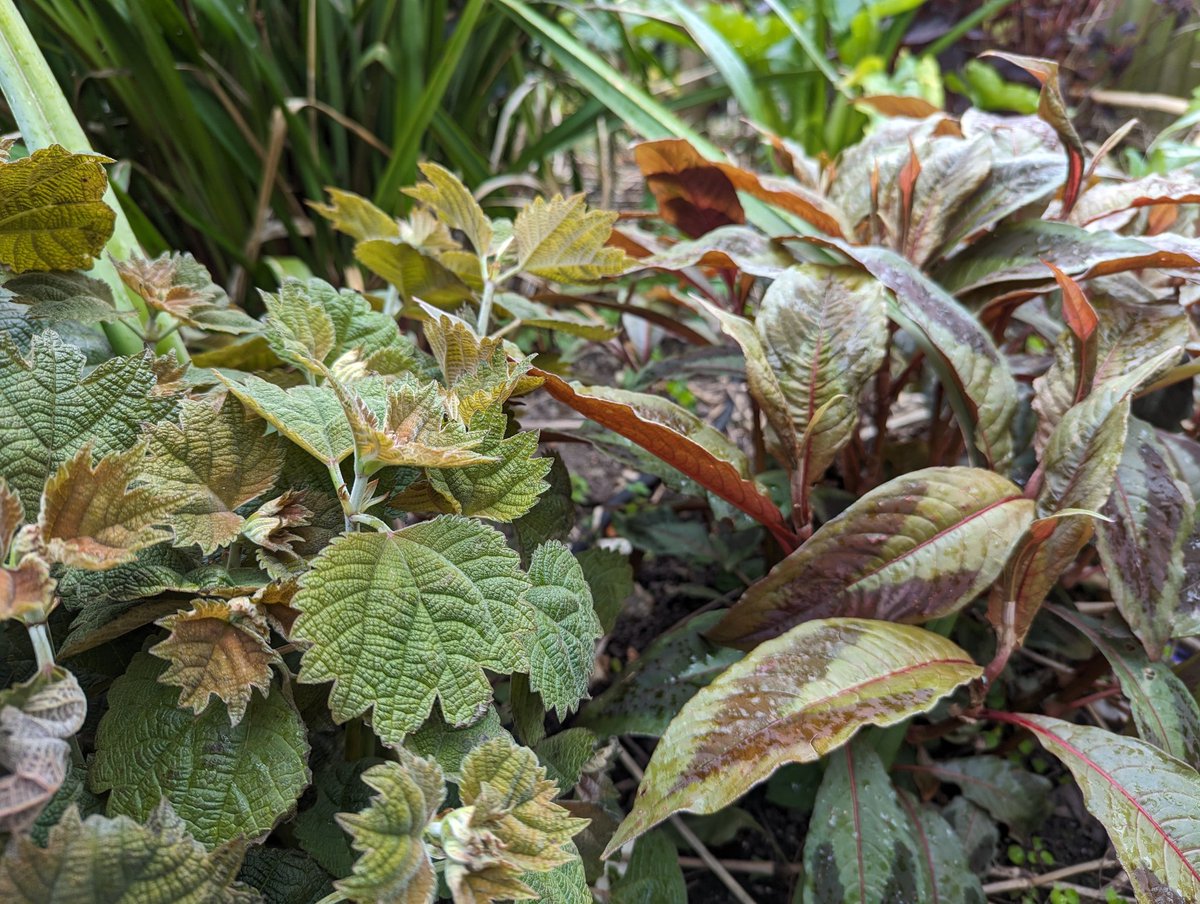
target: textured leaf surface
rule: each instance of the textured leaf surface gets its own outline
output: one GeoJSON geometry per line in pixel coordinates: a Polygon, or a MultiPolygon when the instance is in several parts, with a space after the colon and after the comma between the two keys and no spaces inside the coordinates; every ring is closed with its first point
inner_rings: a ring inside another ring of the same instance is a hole
{"type": "Polygon", "coordinates": [[[7,772],[0,780],[0,830],[10,834],[20,834],[29,828],[66,779],[71,760],[68,740],[82,728],[87,710],[87,700],[75,677],[59,668],[49,679],[40,673],[28,682],[0,693],[0,763],[7,772]]]}
{"type": "Polygon", "coordinates": [[[889,250],[872,246],[853,246],[837,240],[822,240],[818,243],[835,248],[862,266],[893,293],[894,301],[888,314],[919,343],[938,370],[968,444],[973,444],[992,467],[1002,468],[1012,455],[1011,425],[1017,408],[1017,388],[1009,368],[988,333],[952,296],[902,258],[889,250]]]}
{"type": "Polygon", "coordinates": [[[109,454],[93,464],[91,444],[87,444],[54,472],[46,483],[38,524],[39,534],[51,559],[69,566],[93,570],[104,570],[132,561],[138,551],[171,538],[171,531],[161,526],[169,522],[169,516],[188,498],[185,491],[175,488],[130,487],[143,473],[149,440],[143,439],[126,452],[109,454]]]}
{"type": "Polygon", "coordinates": [[[618,274],[627,267],[624,251],[606,244],[618,215],[614,212],[587,210],[582,194],[567,198],[557,195],[548,201],[538,197],[520,210],[512,224],[517,253],[517,266],[524,271],[546,279],[563,282],[587,282],[618,274]]]}
{"type": "Polygon", "coordinates": [[[469,752],[484,741],[499,737],[512,737],[502,726],[498,712],[494,706],[489,708],[484,717],[471,725],[459,728],[448,725],[436,710],[422,727],[405,739],[404,746],[418,756],[435,761],[448,778],[456,783],[459,779],[462,763],[469,752]]]}
{"type": "Polygon", "coordinates": [[[927,768],[928,772],[940,780],[957,785],[965,798],[983,809],[994,819],[1005,824],[1015,836],[1025,838],[1040,827],[1049,812],[1053,787],[1051,781],[1001,757],[980,755],[969,757],[940,760],[927,768]]]}
{"type": "Polygon", "coordinates": [[[159,682],[181,688],[177,705],[191,709],[197,716],[206,709],[212,696],[217,696],[226,704],[232,726],[236,726],[244,716],[254,688],[266,695],[270,692],[271,666],[281,660],[270,645],[266,619],[246,597],[227,602],[218,600],[195,600],[191,610],[168,616],[156,622],[172,633],[148,651],[169,663],[168,669],[159,676],[159,682]]]}
{"type": "Polygon", "coordinates": [[[14,302],[28,306],[27,315],[30,319],[44,321],[52,325],[64,321],[87,323],[112,321],[128,315],[117,311],[113,303],[112,293],[107,284],[81,273],[52,271],[43,273],[31,273],[11,278],[4,282],[3,291],[14,293],[14,302]]]}
{"type": "Polygon", "coordinates": [[[1026,728],[1073,773],[1089,810],[1106,828],[1141,904],[1183,904],[1200,896],[1200,782],[1200,775],[1191,767],[1147,743],[1089,726],[1071,724],[1043,715],[1008,716],[1010,723],[1026,728]]]}
{"type": "Polygon", "coordinates": [[[941,814],[931,806],[923,805],[903,792],[898,792],[900,801],[916,833],[915,838],[924,871],[925,883],[930,904],[950,904],[955,901],[964,904],[986,904],[981,882],[968,866],[968,856],[961,838],[941,814]]]}
{"type": "Polygon", "coordinates": [[[389,744],[421,726],[437,698],[448,721],[459,726],[483,716],[492,696],[483,668],[505,674],[528,668],[528,646],[534,630],[532,615],[520,596],[530,585],[517,566],[519,559],[496,530],[457,516],[444,516],[389,534],[351,534],[335,540],[314,563],[292,604],[301,612],[292,635],[313,645],[302,657],[301,681],[312,683],[334,680],[330,698],[333,715],[341,722],[372,709],[374,731],[389,744]]]}
{"type": "Polygon", "coordinates": [[[569,861],[545,872],[526,872],[521,875],[520,881],[531,889],[542,901],[560,904],[591,904],[594,900],[587,879],[583,862],[573,843],[568,843],[565,847],[573,856],[569,861]]]}
{"type": "Polygon", "coordinates": [[[0,263],[17,273],[32,270],[65,270],[88,269],[112,234],[116,214],[101,200],[108,184],[103,165],[109,158],[91,154],[72,154],[57,144],[34,151],[29,157],[0,164],[0,263]]]}
{"type": "Polygon", "coordinates": [[[643,835],[636,841],[625,873],[612,885],[612,904],[688,904],[687,886],[679,864],[677,850],[665,830],[656,830],[643,835]]]}
{"type": "Polygon", "coordinates": [[[238,877],[240,881],[262,892],[266,904],[315,904],[332,890],[330,875],[302,851],[289,848],[254,846],[247,850],[245,860],[238,877]]]}
{"type": "Polygon", "coordinates": [[[491,222],[471,194],[455,175],[435,163],[426,162],[419,165],[422,174],[427,181],[411,188],[404,189],[404,193],[424,205],[448,226],[464,233],[478,255],[486,255],[491,248],[493,232],[491,222]]]}
{"type": "Polygon", "coordinates": [[[13,904],[74,904],[97,901],[148,904],[251,904],[262,899],[254,892],[234,885],[245,847],[242,843],[222,846],[210,852],[192,838],[166,802],[157,807],[144,826],[124,816],[110,819],[96,814],[82,821],[76,808],[70,807],[59,824],[50,830],[47,848],[39,848],[28,838],[17,838],[8,856],[0,860],[0,898],[13,904]]]}
{"type": "Polygon", "coordinates": [[[956,611],[988,587],[1003,568],[1007,555],[1031,521],[1033,506],[1014,484],[994,473],[971,468],[931,468],[901,476],[871,491],[823,526],[800,548],[749,589],[710,635],[715,641],[746,647],[779,634],[805,619],[847,615],[907,622],[921,622],[956,611]]]}
{"type": "Polygon", "coordinates": [[[260,324],[232,303],[224,290],[213,281],[209,271],[189,254],[166,253],[153,260],[134,259],[117,263],[116,267],[124,283],[143,299],[150,309],[164,312],[181,322],[196,329],[236,335],[257,332],[260,324]]]}
{"type": "Polygon", "coordinates": [[[539,547],[534,553],[527,573],[531,584],[524,597],[533,611],[537,629],[530,648],[530,687],[540,694],[548,709],[553,708],[561,718],[574,709],[586,695],[593,666],[595,644],[603,632],[594,609],[590,590],[581,567],[567,547],[558,541],[553,541],[539,547]]]}
{"type": "Polygon", "coordinates": [[[660,741],[639,788],[633,809],[608,846],[609,853],[679,810],[710,814],[729,804],[786,762],[811,762],[844,743],[865,724],[890,725],[928,709],[957,686],[982,674],[966,653],[941,636],[913,627],[860,619],[823,619],[804,622],[784,635],[758,646],[685,704],[660,741]]]}
{"type": "Polygon", "coordinates": [[[372,798],[370,807],[359,813],[338,813],[338,822],[351,835],[354,848],[361,853],[350,876],[337,882],[337,888],[352,901],[373,904],[378,901],[393,901],[399,904],[422,904],[433,900],[437,882],[429,856],[421,839],[423,831],[440,806],[444,796],[443,776],[435,764],[409,755],[401,763],[387,762],[372,767],[362,774],[362,781],[379,793],[372,798]]]}
{"type": "Polygon", "coordinates": [[[232,726],[224,707],[214,706],[199,716],[177,707],[178,689],[158,682],[166,664],[146,654],[137,654],[125,674],[114,682],[108,695],[110,709],[101,720],[96,738],[96,753],[88,776],[93,791],[109,791],[108,814],[146,818],[164,797],[169,799],[196,839],[211,847],[241,836],[252,838],[270,830],[293,806],[310,779],[307,766],[308,746],[304,725],[292,704],[277,690],[266,697],[254,696],[238,726],[232,726]]]}
{"type": "Polygon", "coordinates": [[[813,812],[824,815],[812,822],[804,846],[804,904],[875,904],[883,901],[910,904],[931,901],[917,835],[909,822],[878,754],[867,744],[849,744],[829,760],[813,812]]]}
{"type": "Polygon", "coordinates": [[[634,589],[634,577],[632,567],[627,556],[613,549],[595,547],[581,551],[577,557],[591,591],[595,611],[605,632],[610,631],[615,623],[623,605],[634,589]]]}
{"type": "Polygon", "coordinates": [[[337,823],[335,817],[338,812],[358,813],[366,809],[372,796],[371,791],[360,779],[362,773],[382,761],[373,757],[365,757],[352,761],[335,758],[314,770],[313,788],[315,792],[315,799],[311,805],[299,813],[292,822],[298,844],[324,869],[338,879],[350,875],[356,857],[348,836],[337,823]]]}
{"type": "Polygon", "coordinates": [[[50,576],[50,564],[37,553],[23,555],[13,566],[0,566],[0,620],[17,619],[28,625],[44,622],[55,605],[56,581],[50,576]]]}
{"type": "Polygon", "coordinates": [[[143,422],[154,422],[170,415],[175,401],[151,395],[156,383],[151,354],[111,358],[83,377],[84,354],[63,342],[55,332],[47,331],[34,337],[26,360],[7,333],[0,333],[0,472],[26,504],[26,515],[31,514],[49,475],[89,441],[97,457],[128,449],[141,432],[143,422]]]}

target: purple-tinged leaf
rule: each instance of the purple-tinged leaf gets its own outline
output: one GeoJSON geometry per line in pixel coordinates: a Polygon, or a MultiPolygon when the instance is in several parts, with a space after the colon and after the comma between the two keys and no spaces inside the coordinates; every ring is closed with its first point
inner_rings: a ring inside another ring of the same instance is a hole
{"type": "Polygon", "coordinates": [[[1162,204],[1191,204],[1200,203],[1200,182],[1182,173],[1154,174],[1135,180],[1107,183],[1090,188],[1083,194],[1068,218],[1070,222],[1082,226],[1119,212],[1130,212],[1138,208],[1162,204]]]}

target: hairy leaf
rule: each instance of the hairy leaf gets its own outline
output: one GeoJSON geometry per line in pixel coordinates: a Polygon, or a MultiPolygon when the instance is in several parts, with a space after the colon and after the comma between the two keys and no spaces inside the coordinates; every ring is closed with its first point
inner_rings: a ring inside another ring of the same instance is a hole
{"type": "Polygon", "coordinates": [[[581,551],[577,557],[589,585],[596,613],[605,632],[611,631],[623,605],[634,589],[633,569],[627,556],[613,549],[595,547],[581,551]]]}
{"type": "Polygon", "coordinates": [[[45,621],[56,603],[55,593],[56,582],[50,575],[50,563],[36,553],[24,554],[13,566],[5,565],[0,566],[0,623],[11,618],[30,625],[45,621]]]}
{"type": "Polygon", "coordinates": [[[365,198],[355,193],[334,188],[326,188],[330,203],[309,202],[310,207],[330,221],[334,229],[350,236],[358,241],[376,238],[398,237],[401,231],[396,220],[365,198]]]}
{"type": "Polygon", "coordinates": [[[718,642],[746,647],[775,636],[806,619],[845,615],[920,623],[956,611],[988,587],[1004,567],[1007,556],[1031,521],[1033,506],[1009,480],[991,472],[969,468],[932,468],[897,477],[857,500],[840,515],[821,526],[801,548],[778,564],[767,576],[750,587],[710,636],[718,642]]]}
{"type": "Polygon", "coordinates": [[[241,836],[254,837],[269,831],[294,805],[309,781],[306,730],[295,708],[279,689],[251,699],[243,719],[234,727],[224,707],[211,706],[200,716],[177,706],[179,691],[158,681],[167,665],[146,654],[138,654],[108,692],[109,709],[100,722],[96,739],[96,752],[89,771],[89,785],[97,792],[109,791],[107,813],[145,819],[163,797],[169,799],[196,839],[211,847],[241,836]]]}
{"type": "Polygon", "coordinates": [[[405,738],[404,746],[417,755],[435,761],[450,780],[457,782],[460,777],[463,760],[472,749],[485,741],[500,737],[512,737],[502,726],[497,710],[492,705],[482,719],[468,726],[459,728],[448,725],[436,709],[420,729],[405,738]]]}
{"type": "Polygon", "coordinates": [[[493,230],[491,222],[471,194],[455,175],[432,161],[419,164],[422,175],[427,181],[410,188],[404,189],[404,193],[424,205],[450,228],[460,230],[467,238],[478,256],[483,256],[489,253],[492,244],[493,230]]]}
{"type": "Polygon", "coordinates": [[[569,473],[561,457],[555,452],[547,456],[550,462],[550,467],[545,476],[548,486],[528,512],[513,521],[514,536],[523,561],[526,565],[534,550],[540,545],[551,540],[565,541],[575,524],[576,513],[572,495],[572,487],[569,473]]]}
{"type": "Polygon", "coordinates": [[[103,164],[110,162],[109,158],[92,154],[73,154],[56,144],[36,151],[26,158],[0,163],[0,263],[14,272],[88,269],[113,233],[115,213],[101,200],[108,184],[103,164]]]}
{"type": "Polygon", "coordinates": [[[532,359],[510,360],[501,339],[477,338],[464,322],[444,316],[425,325],[425,335],[443,374],[447,390],[446,401],[450,414],[469,428],[476,414],[497,407],[515,393],[535,387],[539,382],[528,375],[532,359]]]}
{"type": "Polygon", "coordinates": [[[277,436],[265,434],[263,421],[246,411],[237,400],[226,397],[214,405],[208,401],[185,401],[178,422],[164,422],[153,429],[144,476],[148,485],[159,491],[188,493],[188,500],[177,509],[171,521],[177,546],[198,545],[206,555],[230,543],[238,534],[245,520],[236,509],[273,488],[283,463],[283,450],[277,436]]]}
{"type": "Polygon", "coordinates": [[[128,449],[140,433],[144,422],[155,422],[171,415],[176,401],[153,394],[156,382],[151,353],[130,357],[112,357],[83,377],[84,354],[63,342],[56,333],[49,331],[34,336],[26,360],[7,333],[0,333],[0,472],[25,503],[27,515],[41,494],[45,482],[51,473],[89,442],[95,454],[101,457],[128,449]]]}
{"type": "Polygon", "coordinates": [[[1200,895],[1200,775],[1191,767],[1147,743],[1090,726],[1078,725],[1041,715],[1009,715],[1006,721],[1029,730],[1047,750],[1059,758],[1074,776],[1082,791],[1087,808],[1106,828],[1141,904],[1182,904],[1200,895]]]}
{"type": "Polygon", "coordinates": [[[513,223],[518,268],[526,272],[557,282],[587,282],[622,273],[627,264],[624,251],[606,244],[618,215],[614,212],[587,210],[583,196],[577,195],[565,199],[558,194],[548,202],[539,197],[520,210],[513,223]]]}
{"type": "Polygon", "coordinates": [[[528,871],[521,875],[520,881],[527,886],[543,901],[559,904],[592,904],[594,899],[588,883],[583,862],[573,842],[569,842],[564,846],[572,858],[546,872],[528,871]]]}
{"type": "Polygon", "coordinates": [[[72,904],[95,901],[134,902],[141,904],[253,904],[262,899],[254,892],[235,883],[246,845],[241,840],[209,851],[191,837],[166,800],[156,806],[144,826],[122,815],[111,819],[96,814],[82,821],[77,809],[71,806],[50,833],[45,849],[22,837],[15,839],[8,855],[0,861],[0,899],[13,904],[72,904]]]}
{"type": "Polygon", "coordinates": [[[247,850],[245,859],[238,877],[240,881],[261,891],[267,904],[315,904],[332,890],[331,877],[311,858],[301,851],[291,848],[255,846],[247,850]]]}
{"type": "Polygon", "coordinates": [[[608,853],[680,810],[711,814],[732,802],[787,762],[811,762],[850,739],[863,725],[890,725],[928,709],[957,686],[982,674],[966,653],[939,635],[914,627],[867,620],[838,618],[806,621],[780,637],[760,645],[687,702],[666,731],[648,766],[631,812],[608,846],[608,853]]]}
{"type": "Polygon", "coordinates": [[[299,813],[292,822],[296,838],[301,848],[307,852],[326,870],[336,878],[344,878],[352,872],[355,855],[348,836],[338,824],[335,818],[338,812],[360,812],[366,809],[372,796],[369,788],[360,781],[363,772],[382,761],[368,756],[351,761],[335,758],[314,770],[313,787],[315,791],[315,799],[310,806],[299,813]]]}
{"type": "Polygon", "coordinates": [[[46,483],[38,524],[40,538],[52,560],[69,566],[93,570],[104,570],[132,561],[138,551],[171,538],[171,531],[160,527],[188,497],[187,491],[175,488],[140,486],[131,489],[129,485],[143,475],[149,439],[143,439],[126,452],[107,455],[93,465],[91,444],[87,444],[54,472],[46,483]]]}
{"type": "Polygon", "coordinates": [[[437,698],[448,721],[461,726],[481,718],[492,698],[484,667],[503,674],[528,668],[528,646],[534,631],[533,617],[521,595],[530,584],[517,567],[518,558],[494,529],[458,516],[443,516],[394,533],[352,534],[336,539],[315,561],[292,605],[301,612],[292,635],[311,644],[302,659],[301,682],[335,681],[330,697],[333,716],[341,722],[372,709],[372,725],[386,743],[396,743],[423,723],[437,698]]]}
{"type": "Polygon", "coordinates": [[[367,809],[359,813],[339,813],[337,821],[351,836],[353,847],[361,853],[350,876],[337,882],[336,887],[351,901],[373,904],[378,901],[392,901],[401,904],[424,904],[434,899],[437,882],[430,859],[422,839],[422,834],[441,804],[445,794],[442,775],[436,764],[408,754],[399,762],[386,762],[372,767],[362,774],[362,781],[377,792],[367,809]]]}
{"type": "Polygon", "coordinates": [[[257,332],[261,325],[243,311],[232,305],[224,290],[214,283],[208,270],[189,254],[166,253],[151,261],[137,258],[115,264],[122,279],[129,288],[141,297],[151,309],[167,313],[181,322],[196,329],[237,335],[257,332]]]}
{"type": "Polygon", "coordinates": [[[18,494],[10,488],[7,481],[4,477],[0,477],[0,561],[7,560],[11,543],[25,519],[24,507],[18,494]]]}
{"type": "Polygon", "coordinates": [[[128,315],[115,309],[111,291],[106,284],[81,273],[53,271],[41,273],[31,273],[7,279],[2,286],[5,291],[13,293],[15,302],[28,306],[27,316],[32,320],[44,321],[52,325],[67,321],[73,321],[85,324],[114,321],[128,315]]]}
{"type": "Polygon", "coordinates": [[[448,306],[473,298],[473,291],[462,278],[437,259],[405,241],[391,238],[376,238],[359,242],[355,247],[355,256],[365,266],[395,287],[402,298],[409,300],[416,296],[430,304],[448,306]]]}

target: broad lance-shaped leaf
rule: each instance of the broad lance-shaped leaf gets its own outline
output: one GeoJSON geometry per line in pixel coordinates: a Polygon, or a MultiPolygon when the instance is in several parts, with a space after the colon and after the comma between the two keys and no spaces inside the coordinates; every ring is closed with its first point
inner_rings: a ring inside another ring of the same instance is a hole
{"type": "Polygon", "coordinates": [[[146,819],[164,796],[170,800],[194,837],[211,848],[241,836],[251,838],[267,832],[292,808],[309,781],[307,731],[294,706],[278,688],[266,696],[253,696],[243,719],[233,727],[223,706],[211,706],[200,716],[178,707],[179,689],[159,682],[167,664],[141,652],[135,656],[125,674],[115,681],[108,693],[109,709],[100,722],[96,738],[96,753],[89,770],[89,786],[96,792],[109,791],[107,814],[146,819]]]}
{"type": "Polygon", "coordinates": [[[804,846],[804,904],[875,904],[882,901],[915,902],[932,901],[919,843],[920,836],[902,807],[881,759],[869,744],[851,743],[830,758],[813,810],[821,816],[812,820],[804,846]]]}
{"type": "Polygon", "coordinates": [[[130,487],[144,472],[148,439],[143,439],[126,452],[109,454],[93,465],[91,444],[86,445],[52,474],[46,484],[38,524],[38,532],[51,560],[70,566],[92,570],[104,570],[132,561],[138,551],[172,537],[171,531],[159,526],[168,523],[170,516],[188,497],[187,491],[173,488],[130,487]]]}
{"type": "Polygon", "coordinates": [[[1040,828],[1050,810],[1053,785],[1050,780],[998,756],[976,755],[957,759],[940,760],[929,766],[912,767],[943,781],[958,786],[964,798],[987,811],[991,817],[1007,826],[1011,834],[1019,838],[1026,838],[1040,828]]]}
{"type": "Polygon", "coordinates": [[[110,358],[83,377],[85,356],[49,330],[33,337],[27,360],[7,332],[0,332],[0,472],[25,503],[27,516],[33,514],[46,478],[88,442],[98,457],[128,449],[141,433],[143,423],[157,421],[169,416],[175,408],[174,399],[155,396],[154,358],[149,352],[139,356],[110,358]]]}
{"type": "Polygon", "coordinates": [[[358,813],[338,813],[337,822],[351,835],[353,847],[360,853],[350,876],[337,882],[336,887],[351,901],[367,904],[384,901],[400,904],[426,904],[434,899],[437,881],[422,835],[443,801],[445,792],[442,774],[435,763],[404,753],[400,762],[386,762],[371,767],[362,774],[362,781],[377,792],[366,809],[358,813]]]}
{"type": "Polygon", "coordinates": [[[957,611],[986,589],[1000,573],[1010,551],[1031,521],[1034,506],[1011,481],[989,471],[959,467],[924,469],[892,480],[868,493],[835,518],[821,526],[802,547],[779,563],[766,577],[752,585],[709,636],[717,642],[748,648],[808,619],[844,615],[919,623],[957,611]]]}
{"type": "Polygon", "coordinates": [[[545,279],[561,282],[587,282],[622,273],[627,264],[625,253],[620,249],[606,244],[618,215],[614,212],[587,210],[583,196],[577,195],[564,199],[560,194],[547,201],[539,197],[520,210],[513,223],[518,269],[545,279]]]}
{"type": "Polygon", "coordinates": [[[270,693],[271,666],[282,661],[269,643],[269,630],[265,615],[245,596],[229,601],[197,599],[190,611],[182,611],[161,619],[156,623],[172,632],[169,637],[150,648],[149,652],[170,664],[158,679],[161,683],[180,687],[178,706],[189,708],[198,715],[206,709],[213,694],[227,704],[231,725],[236,726],[244,716],[255,687],[265,696],[270,693]]]}
{"type": "Polygon", "coordinates": [[[518,568],[518,558],[495,529],[459,516],[442,516],[393,533],[357,533],[336,538],[312,564],[292,605],[301,612],[292,636],[312,645],[303,655],[300,680],[306,683],[334,682],[329,701],[335,719],[342,722],[372,709],[372,726],[384,741],[393,745],[424,722],[437,698],[449,723],[464,726],[483,715],[493,696],[483,668],[504,674],[529,668],[528,647],[535,630],[531,609],[521,596],[530,584],[518,568]]]}
{"type": "Polygon", "coordinates": [[[1117,735],[1095,727],[1069,723],[1043,715],[1005,715],[1004,721],[1029,730],[1046,749],[1060,759],[1077,781],[1089,811],[1105,826],[1140,904],[1183,904],[1200,899],[1200,772],[1144,741],[1117,735]]]}
{"type": "Polygon", "coordinates": [[[153,489],[188,493],[188,500],[177,509],[171,520],[176,546],[198,545],[206,555],[234,541],[245,520],[236,509],[272,489],[283,463],[283,451],[278,436],[266,434],[263,420],[245,410],[235,398],[224,397],[215,404],[207,400],[184,401],[178,422],[168,421],[153,428],[144,478],[153,489]]]}
{"type": "Polygon", "coordinates": [[[1165,646],[1174,637],[1184,571],[1184,545],[1193,532],[1196,506],[1187,485],[1174,478],[1166,451],[1149,425],[1131,417],[1123,452],[1113,479],[1113,490],[1102,512],[1110,519],[1096,524],[1097,544],[1114,602],[1153,660],[1161,658],[1165,646]]]}
{"type": "Polygon", "coordinates": [[[88,269],[112,234],[116,215],[102,200],[108,181],[103,164],[110,162],[109,158],[92,154],[72,154],[57,144],[33,152],[30,156],[18,160],[0,162],[0,262],[13,272],[88,269]]]}
{"type": "Polygon", "coordinates": [[[530,647],[530,687],[540,694],[547,708],[554,708],[562,719],[586,696],[594,662],[595,643],[603,632],[593,607],[592,596],[580,564],[565,545],[555,540],[541,546],[534,552],[528,571],[531,586],[525,593],[525,599],[533,611],[537,630],[530,647]]]}
{"type": "Polygon", "coordinates": [[[95,814],[82,821],[76,806],[69,807],[59,823],[50,829],[47,847],[40,847],[27,837],[18,836],[0,863],[0,898],[9,904],[70,904],[99,901],[147,904],[256,904],[262,897],[235,882],[247,844],[241,840],[208,851],[189,835],[184,825],[165,800],[158,804],[144,826],[124,816],[109,818],[95,814]]]}
{"type": "Polygon", "coordinates": [[[812,762],[849,740],[864,725],[889,726],[928,709],[955,688],[983,673],[964,651],[945,638],[916,627],[862,619],[834,618],[806,621],[785,634],[758,646],[685,704],[658,744],[638,791],[633,809],[608,846],[606,855],[680,810],[712,814],[734,801],[786,762],[812,762]]]}
{"type": "Polygon", "coordinates": [[[969,867],[968,854],[962,839],[946,819],[931,805],[920,803],[917,799],[903,791],[898,791],[898,798],[914,830],[926,886],[929,890],[929,900],[935,904],[949,904],[954,901],[964,904],[986,904],[985,894],[978,877],[969,867]]]}
{"type": "Polygon", "coordinates": [[[543,378],[545,390],[556,399],[601,425],[627,438],[694,480],[707,490],[749,515],[767,528],[786,551],[796,547],[794,534],[784,521],[779,510],[763,490],[745,474],[728,450],[729,442],[714,431],[689,412],[664,399],[641,394],[568,383],[555,375],[532,367],[531,374],[543,378]]]}
{"type": "Polygon", "coordinates": [[[902,236],[904,257],[918,266],[926,265],[942,243],[946,233],[953,229],[971,195],[986,179],[991,169],[990,142],[982,136],[974,139],[939,141],[932,144],[932,152],[922,156],[909,211],[904,212],[902,236]]]}
{"type": "Polygon", "coordinates": [[[813,239],[816,243],[839,250],[870,273],[893,293],[888,315],[920,345],[937,371],[954,410],[969,450],[975,449],[992,468],[1003,469],[1012,456],[1012,422],[1017,409],[1017,386],[1006,363],[987,331],[951,295],[894,252],[874,246],[855,246],[839,240],[813,239]]]}
{"type": "Polygon", "coordinates": [[[0,780],[0,830],[14,836],[25,832],[63,783],[70,766],[70,748],[67,740],[82,728],[87,711],[87,700],[75,677],[61,669],[56,669],[49,677],[40,672],[28,682],[0,692],[0,764],[7,772],[0,780]]]}
{"type": "Polygon", "coordinates": [[[648,832],[636,841],[625,872],[613,882],[611,904],[688,904],[688,888],[679,863],[677,850],[666,829],[648,832]]]}

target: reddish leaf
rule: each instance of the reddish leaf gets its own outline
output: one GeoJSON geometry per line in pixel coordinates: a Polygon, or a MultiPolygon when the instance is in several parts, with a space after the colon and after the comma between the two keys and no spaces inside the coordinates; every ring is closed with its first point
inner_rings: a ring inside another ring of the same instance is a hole
{"type": "Polygon", "coordinates": [[[1070,222],[1080,225],[1085,225],[1116,213],[1159,204],[1171,205],[1200,203],[1200,184],[1195,179],[1177,174],[1154,174],[1140,179],[1123,182],[1107,183],[1093,187],[1084,193],[1069,218],[1070,222]]]}
{"type": "Polygon", "coordinates": [[[639,143],[634,149],[635,160],[657,202],[661,216],[694,239],[717,227],[745,223],[745,215],[734,187],[727,176],[711,162],[705,159],[683,138],[639,143]]]}
{"type": "Polygon", "coordinates": [[[1044,262],[1053,273],[1062,293],[1062,306],[1064,319],[1075,338],[1077,352],[1075,402],[1082,401],[1089,391],[1096,366],[1096,353],[1097,343],[1095,335],[1099,322],[1098,315],[1077,283],[1052,263],[1044,262]]]}

